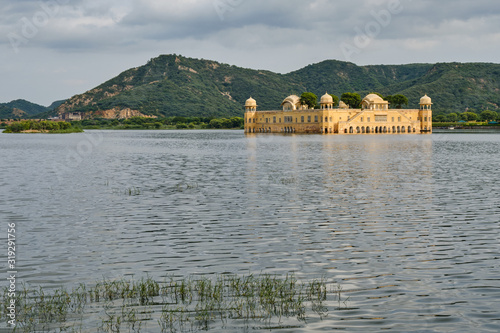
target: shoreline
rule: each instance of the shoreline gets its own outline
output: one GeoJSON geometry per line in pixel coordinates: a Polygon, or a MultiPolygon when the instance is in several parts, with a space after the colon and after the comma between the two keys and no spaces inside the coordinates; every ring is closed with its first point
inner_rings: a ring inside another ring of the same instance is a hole
{"type": "Polygon", "coordinates": [[[500,130],[500,126],[442,126],[438,127],[433,127],[434,130],[438,129],[448,129],[451,127],[455,128],[453,129],[457,129],[461,130],[464,129],[471,130],[469,129],[476,130],[500,130]]]}

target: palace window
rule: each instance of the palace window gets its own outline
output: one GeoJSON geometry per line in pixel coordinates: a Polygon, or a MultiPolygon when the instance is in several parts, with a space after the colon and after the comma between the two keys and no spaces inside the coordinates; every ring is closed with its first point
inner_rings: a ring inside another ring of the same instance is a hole
{"type": "Polygon", "coordinates": [[[301,122],[304,123],[304,116],[301,116],[301,122]]]}
{"type": "Polygon", "coordinates": [[[274,115],[273,119],[273,123],[276,123],[276,117],[274,115]]]}
{"type": "Polygon", "coordinates": [[[309,123],[311,122],[311,116],[307,116],[309,117],[307,118],[309,123]]]}
{"type": "Polygon", "coordinates": [[[325,122],[328,122],[328,117],[325,117],[325,122]]]}
{"type": "Polygon", "coordinates": [[[427,117],[424,117],[424,121],[427,121],[427,117]]]}
{"type": "Polygon", "coordinates": [[[401,117],[398,117],[398,122],[401,122],[401,117]]]}
{"type": "Polygon", "coordinates": [[[394,122],[395,118],[393,116],[392,118],[392,122],[394,122]]]}
{"type": "Polygon", "coordinates": [[[376,114],[375,119],[375,121],[378,122],[387,122],[387,116],[385,115],[379,115],[377,116],[376,114]]]}
{"type": "Polygon", "coordinates": [[[266,122],[267,124],[269,119],[268,118],[264,118],[266,119],[266,122]]]}
{"type": "Polygon", "coordinates": [[[363,122],[364,120],[363,116],[362,118],[361,116],[360,121],[363,122]]]}
{"type": "Polygon", "coordinates": [[[315,116],[314,120],[315,118],[315,120],[313,121],[318,122],[318,116],[315,116]]]}
{"type": "Polygon", "coordinates": [[[332,122],[333,121],[331,116],[330,118],[330,122],[332,122]]]}
{"type": "Polygon", "coordinates": [[[371,120],[371,118],[369,117],[367,117],[367,122],[370,122],[371,120]]]}

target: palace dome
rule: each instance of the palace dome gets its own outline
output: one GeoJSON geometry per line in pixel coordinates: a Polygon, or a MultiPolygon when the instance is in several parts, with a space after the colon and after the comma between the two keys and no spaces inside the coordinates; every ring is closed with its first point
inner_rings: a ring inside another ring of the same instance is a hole
{"type": "Polygon", "coordinates": [[[382,103],[384,102],[383,98],[376,94],[368,94],[363,100],[363,101],[367,101],[373,103],[382,103]]]}
{"type": "Polygon", "coordinates": [[[333,104],[334,100],[333,102],[333,97],[327,93],[321,97],[320,103],[323,104],[333,104]]]}
{"type": "Polygon", "coordinates": [[[291,95],[286,98],[285,99],[282,104],[288,102],[294,105],[300,105],[300,97],[296,95],[291,95]]]}
{"type": "Polygon", "coordinates": [[[257,103],[256,100],[251,97],[248,99],[247,100],[245,104],[245,107],[257,107],[257,103]]]}
{"type": "Polygon", "coordinates": [[[281,104],[283,107],[285,111],[294,111],[300,109],[301,106],[300,99],[301,98],[296,95],[292,95],[285,98],[285,99],[281,104]]]}
{"type": "Polygon", "coordinates": [[[348,109],[349,107],[345,102],[341,101],[339,103],[339,108],[342,109],[348,109]]]}
{"type": "Polygon", "coordinates": [[[420,99],[420,105],[431,105],[432,103],[432,99],[426,95],[420,99]]]}

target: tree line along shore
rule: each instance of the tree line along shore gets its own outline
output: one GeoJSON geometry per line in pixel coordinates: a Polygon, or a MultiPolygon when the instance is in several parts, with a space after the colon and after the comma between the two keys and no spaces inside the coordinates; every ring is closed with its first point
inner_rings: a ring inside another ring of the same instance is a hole
{"type": "Polygon", "coordinates": [[[34,120],[16,120],[7,122],[3,119],[0,123],[0,128],[5,128],[4,133],[65,133],[80,132],[86,129],[134,130],[143,129],[163,130],[168,129],[242,129],[244,125],[244,119],[239,117],[223,118],[199,117],[180,117],[158,118],[133,117],[128,119],[110,119],[98,118],[66,122],[62,121],[34,120]]]}
{"type": "MultiPolygon", "coordinates": [[[[113,129],[120,130],[155,129],[159,130],[172,129],[242,129],[244,125],[244,119],[240,117],[223,118],[203,117],[188,117],[174,116],[166,118],[156,118],[134,117],[127,119],[112,119],[98,118],[67,122],[63,121],[37,120],[17,120],[0,119],[0,128],[5,129],[4,133],[71,133],[80,132],[86,129],[113,129]]],[[[500,113],[490,110],[486,110],[479,113],[472,111],[467,111],[462,113],[438,114],[433,117],[433,126],[437,128],[454,126],[454,127],[495,128],[499,127],[500,113]]]]}
{"type": "Polygon", "coordinates": [[[12,121],[9,125],[3,122],[1,128],[5,128],[4,133],[74,133],[83,132],[83,128],[73,126],[73,124],[65,122],[58,122],[46,120],[39,121],[31,120],[12,121]]]}

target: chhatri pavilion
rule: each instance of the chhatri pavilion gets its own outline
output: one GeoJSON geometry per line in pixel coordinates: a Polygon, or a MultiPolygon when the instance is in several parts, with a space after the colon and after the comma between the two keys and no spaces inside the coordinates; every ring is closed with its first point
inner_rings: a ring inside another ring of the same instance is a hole
{"type": "Polygon", "coordinates": [[[426,95],[420,99],[420,109],[389,109],[389,103],[376,94],[370,94],[362,100],[361,109],[351,109],[341,100],[338,107],[334,107],[334,101],[332,95],[326,94],[320,98],[320,109],[311,109],[300,102],[300,97],[293,95],[286,98],[281,105],[283,110],[267,111],[257,111],[257,101],[250,97],[245,104],[245,133],[291,133],[346,134],[403,133],[407,134],[414,133],[432,133],[432,99],[426,95]]]}

